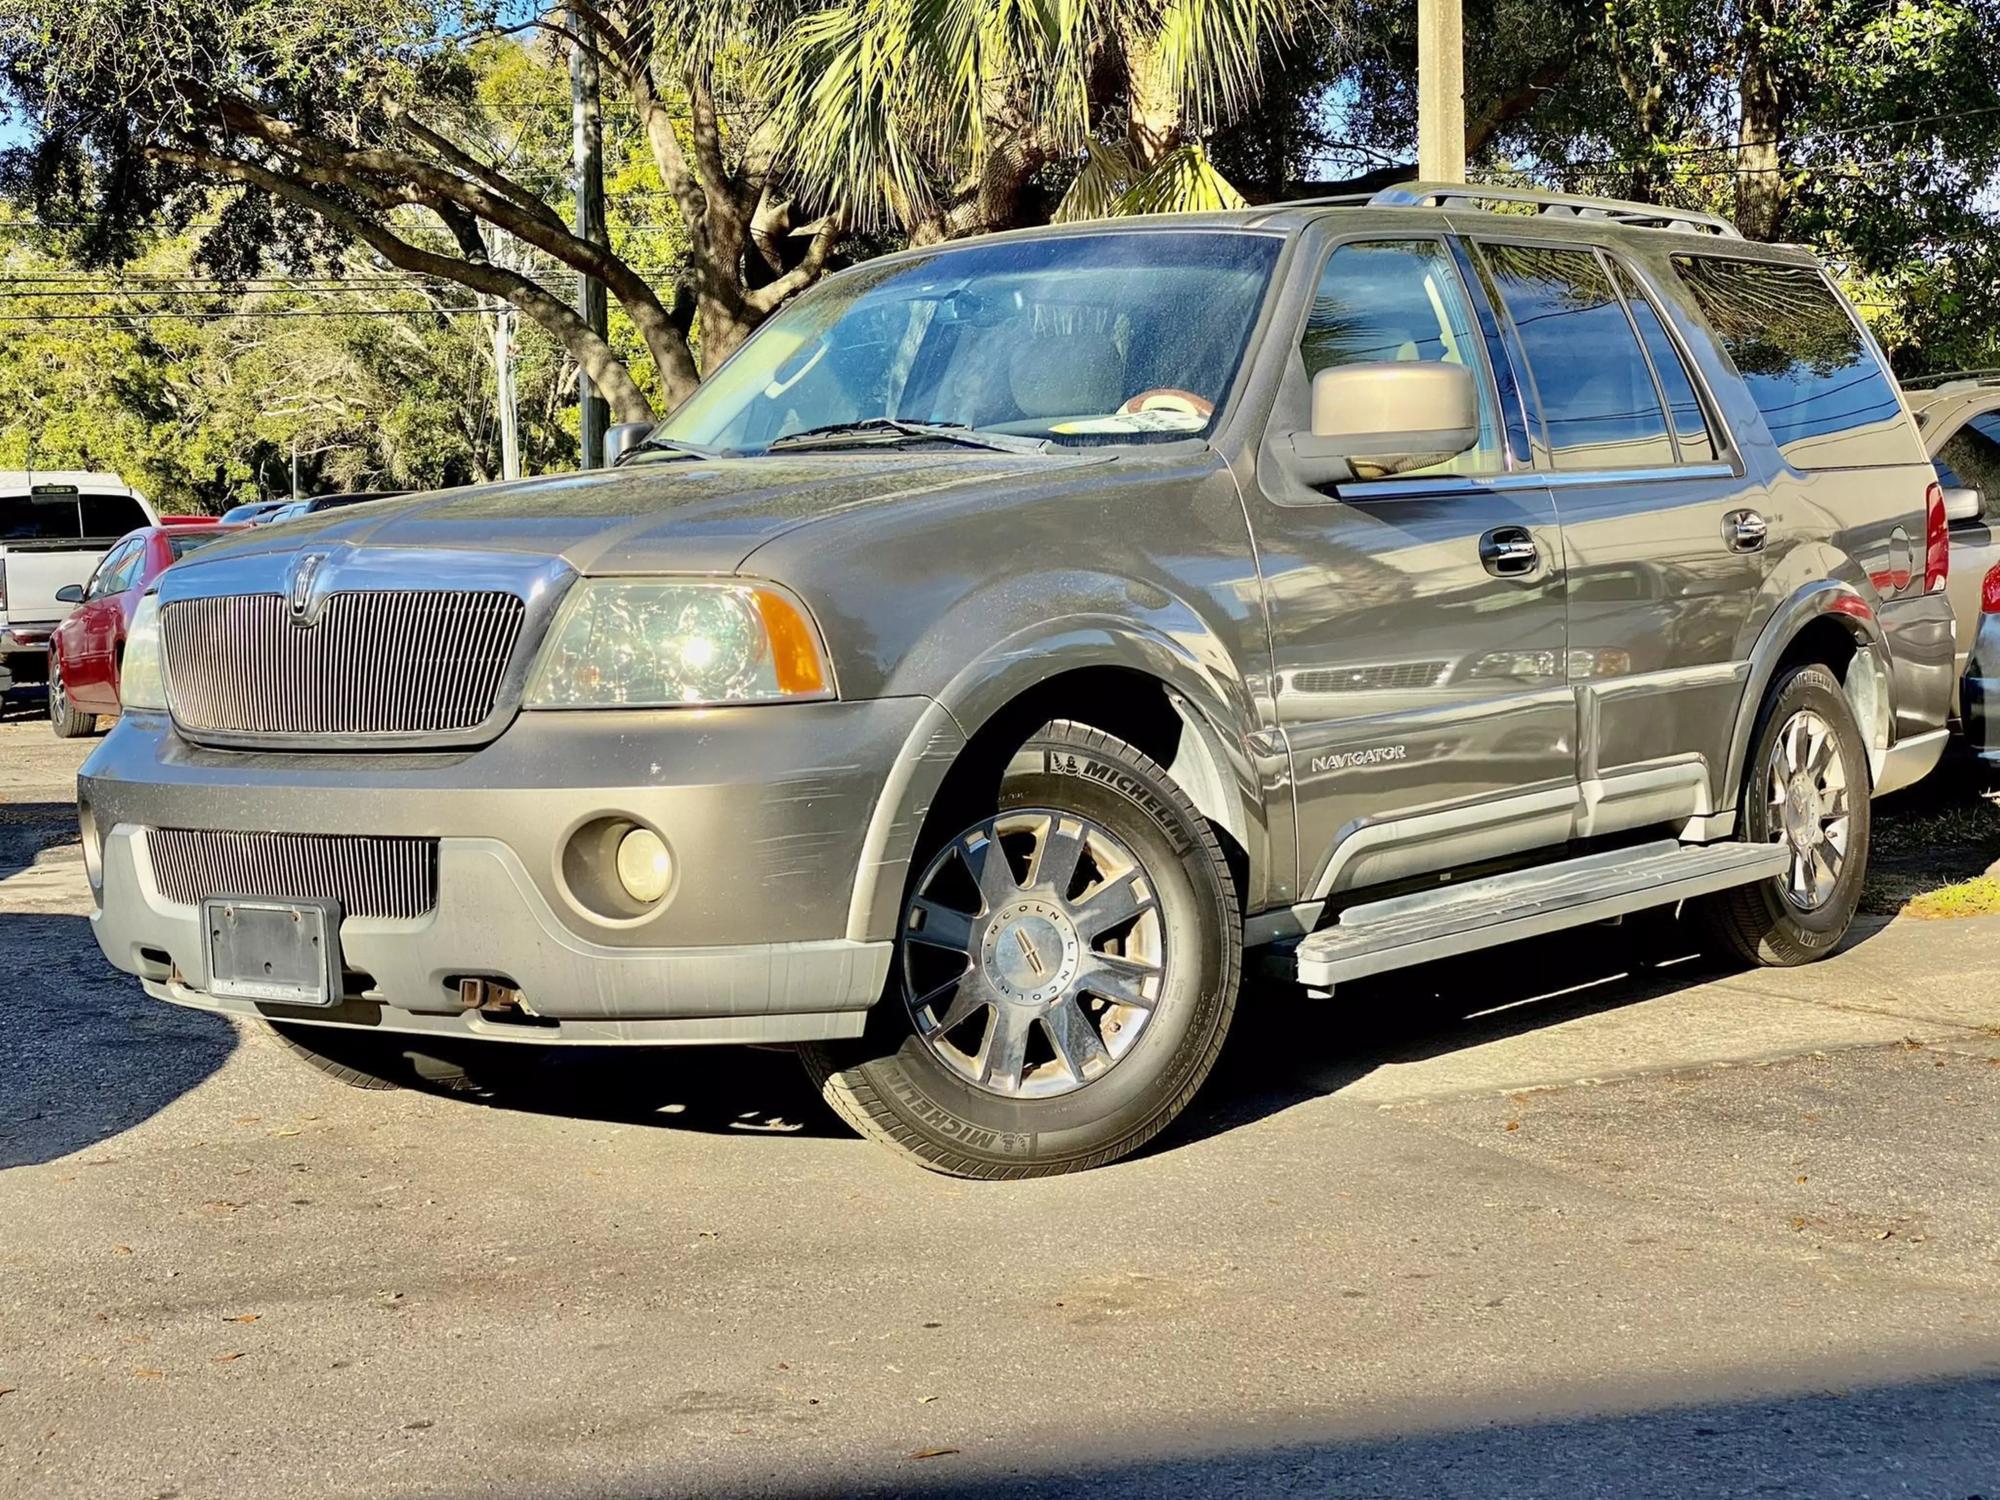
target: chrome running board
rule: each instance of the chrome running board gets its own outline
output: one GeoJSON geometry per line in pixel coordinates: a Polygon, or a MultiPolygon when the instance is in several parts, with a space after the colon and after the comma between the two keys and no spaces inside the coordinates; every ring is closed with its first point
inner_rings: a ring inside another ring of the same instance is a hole
{"type": "Polygon", "coordinates": [[[1696,846],[1665,840],[1349,907],[1334,925],[1308,934],[1295,949],[1296,979],[1308,987],[1329,990],[1337,983],[1670,904],[1783,874],[1789,866],[1789,845],[1730,843],[1696,846]]]}

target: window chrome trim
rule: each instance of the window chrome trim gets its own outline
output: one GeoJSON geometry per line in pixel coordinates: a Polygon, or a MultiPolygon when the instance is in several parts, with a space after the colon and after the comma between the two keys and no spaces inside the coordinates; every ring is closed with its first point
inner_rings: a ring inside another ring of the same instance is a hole
{"type": "Polygon", "coordinates": [[[1337,500],[1358,500],[1471,493],[1485,491],[1512,491],[1536,488],[1561,489],[1592,485],[1708,479],[1742,479],[1742,469],[1721,460],[1702,463],[1615,470],[1561,471],[1517,471],[1482,477],[1460,476],[1430,476],[1343,482],[1334,488],[1337,500]]]}

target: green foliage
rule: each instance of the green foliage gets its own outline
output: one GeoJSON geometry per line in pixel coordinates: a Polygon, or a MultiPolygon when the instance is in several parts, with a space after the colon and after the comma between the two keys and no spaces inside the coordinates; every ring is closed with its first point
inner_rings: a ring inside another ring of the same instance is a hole
{"type": "MultiPolygon", "coordinates": [[[[500,462],[486,319],[448,312],[472,299],[354,269],[351,292],[164,295],[148,277],[184,279],[192,273],[192,236],[168,237],[155,244],[119,278],[83,275],[33,242],[40,237],[17,219],[0,220],[0,274],[12,287],[0,332],[0,468],[85,467],[120,472],[171,511],[216,511],[243,500],[288,492],[292,452],[300,453],[301,489],[427,488],[498,477],[500,462]]],[[[518,372],[524,464],[531,472],[573,464],[575,439],[562,425],[575,374],[550,340],[530,327],[522,330],[518,372]]]]}

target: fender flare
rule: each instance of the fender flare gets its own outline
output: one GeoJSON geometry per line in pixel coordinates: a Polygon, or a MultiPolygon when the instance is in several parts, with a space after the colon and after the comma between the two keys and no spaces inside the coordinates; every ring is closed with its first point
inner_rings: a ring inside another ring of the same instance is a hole
{"type": "MultiPolygon", "coordinates": [[[[1888,698],[1890,679],[1883,633],[1872,604],[1853,585],[1838,579],[1820,579],[1797,590],[1778,606],[1760,633],[1750,653],[1750,668],[1730,739],[1726,807],[1734,809],[1741,801],[1743,774],[1758,713],[1781,659],[1804,628],[1822,619],[1831,619],[1843,627],[1855,642],[1858,654],[1867,653],[1873,667],[1871,689],[1879,693],[1883,716],[1878,725],[1861,724],[1876,772],[1887,749],[1886,728],[1890,722],[1888,698]]],[[[1863,716],[1857,704],[1857,721],[1863,716]]]]}
{"type": "Polygon", "coordinates": [[[961,752],[1008,706],[1048,681],[1079,670],[1113,668],[1135,672],[1161,683],[1184,724],[1181,745],[1168,770],[1201,811],[1246,852],[1252,896],[1265,887],[1270,843],[1256,769],[1240,734],[1228,726],[1257,723],[1247,688],[1214,669],[1229,660],[1204,630],[1193,638],[1214,648],[1213,665],[1163,627],[1109,614],[1076,614],[1039,622],[1001,640],[965,667],[930,701],[892,767],[870,820],[850,907],[847,936],[860,942],[893,938],[911,859],[932,803],[961,752]]]}

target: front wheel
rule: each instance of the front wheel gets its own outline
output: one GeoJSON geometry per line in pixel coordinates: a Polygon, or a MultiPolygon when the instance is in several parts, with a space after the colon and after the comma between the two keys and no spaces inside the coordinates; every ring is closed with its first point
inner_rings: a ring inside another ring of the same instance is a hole
{"type": "Polygon", "coordinates": [[[991,1179],[1052,1175],[1106,1164],[1139,1149],[1183,1111],[1215,1062],[1233,1014],[1241,971],[1241,921],[1236,891],[1215,833],[1161,767],[1132,746],[1094,729],[1060,720],[1041,729],[1010,759],[992,806],[971,810],[925,858],[907,894],[892,977],[862,1042],[808,1046],[802,1056],[830,1104],[861,1132],[937,1172],[991,1179]]]}
{"type": "Polygon", "coordinates": [[[47,695],[48,712],[53,732],[59,738],[70,739],[88,736],[96,729],[96,715],[77,710],[69,697],[62,679],[59,662],[52,649],[50,656],[47,695]]]}
{"type": "Polygon", "coordinates": [[[1782,874],[1710,899],[1706,922],[1721,946],[1750,963],[1769,967],[1797,966],[1827,956],[1847,934],[1861,899],[1870,841],[1871,785],[1867,750],[1840,682],[1826,666],[1814,664],[1792,670],[1773,684],[1765,699],[1738,803],[1743,841],[1784,845],[1789,859],[1782,874]]]}

